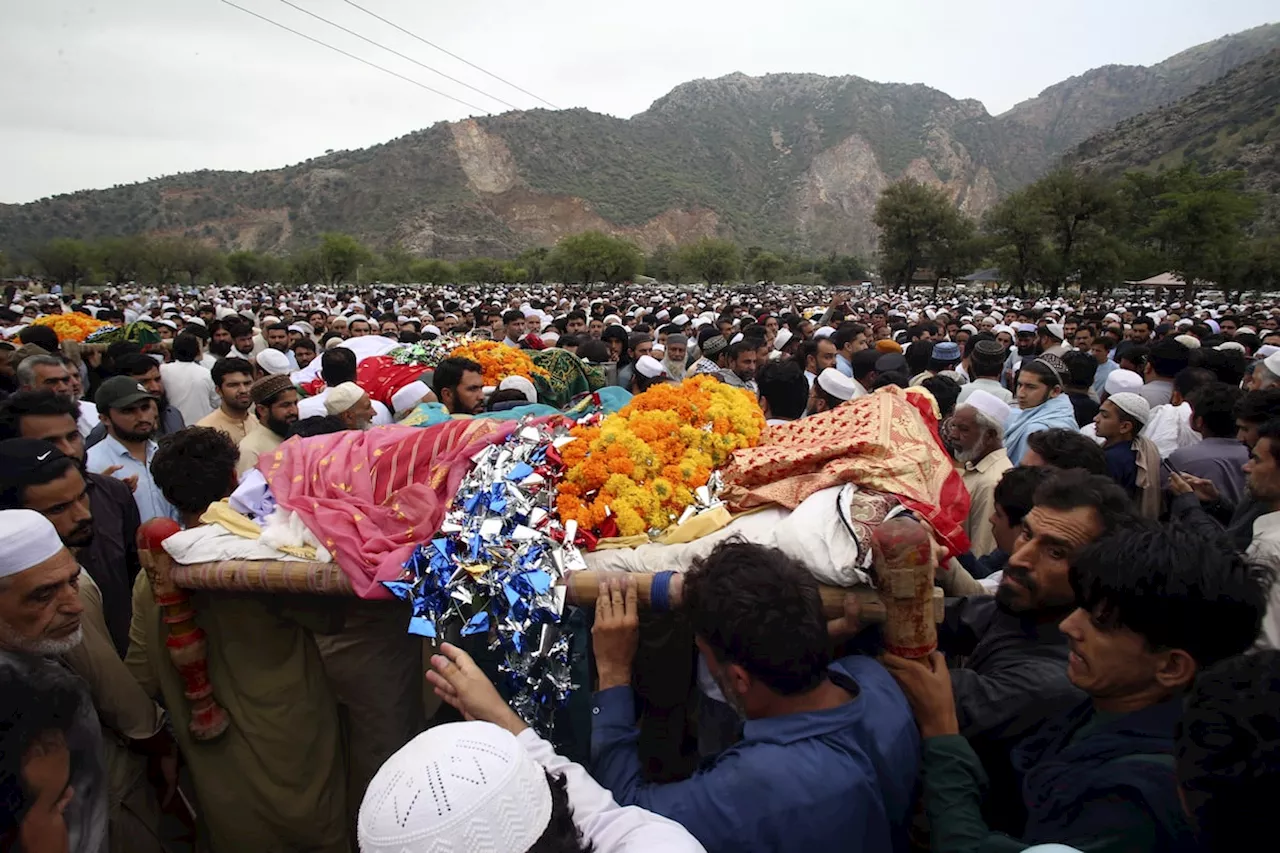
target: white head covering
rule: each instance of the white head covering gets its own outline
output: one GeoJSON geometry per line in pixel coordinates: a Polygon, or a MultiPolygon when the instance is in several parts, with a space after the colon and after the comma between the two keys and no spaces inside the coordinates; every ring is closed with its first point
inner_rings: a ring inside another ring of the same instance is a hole
{"type": "Polygon", "coordinates": [[[1190,349],[1198,349],[1201,345],[1199,339],[1192,335],[1188,334],[1182,334],[1184,335],[1179,335],[1174,338],[1177,342],[1181,343],[1190,349]]]}
{"type": "Polygon", "coordinates": [[[510,733],[491,723],[475,721],[438,725],[413,738],[382,765],[365,792],[356,825],[361,853],[464,853],[483,850],[489,853],[525,853],[545,831],[551,817],[551,795],[544,770],[510,733]]]}
{"type": "Polygon", "coordinates": [[[816,381],[821,389],[832,396],[844,401],[852,399],[857,390],[852,379],[846,376],[834,368],[826,368],[819,375],[816,381]]]}
{"type": "Polygon", "coordinates": [[[823,326],[813,331],[813,338],[818,339],[829,337],[834,334],[836,330],[829,326],[823,326]]]}
{"type": "Polygon", "coordinates": [[[789,328],[784,327],[779,329],[775,337],[773,348],[776,350],[781,350],[791,341],[793,334],[789,328]]]}
{"type": "Polygon", "coordinates": [[[1150,404],[1146,399],[1135,393],[1129,391],[1110,395],[1106,400],[1144,425],[1148,422],[1150,415],[1150,404]]]}
{"type": "Polygon", "coordinates": [[[1142,377],[1134,371],[1120,368],[1110,372],[1104,385],[1104,391],[1110,395],[1139,390],[1144,383],[1142,377]]]}
{"type": "Polygon", "coordinates": [[[257,365],[269,374],[289,374],[292,369],[287,356],[278,350],[268,348],[259,353],[255,358],[257,365]]]}
{"type": "Polygon", "coordinates": [[[1276,352],[1266,357],[1263,361],[1264,366],[1274,375],[1280,376],[1280,352],[1276,352]]]}
{"type": "Polygon", "coordinates": [[[505,378],[498,384],[498,390],[516,390],[521,392],[529,403],[537,403],[537,392],[535,387],[529,379],[519,375],[513,375],[505,378]]]}
{"type": "Polygon", "coordinates": [[[665,366],[658,360],[647,354],[636,361],[635,371],[641,375],[650,379],[669,374],[665,366]]]}
{"type": "Polygon", "coordinates": [[[972,407],[993,419],[997,424],[1004,424],[1008,419],[1012,410],[1010,406],[991,393],[981,389],[977,389],[969,393],[966,400],[957,408],[967,406],[972,407]]]}
{"type": "Polygon", "coordinates": [[[345,382],[329,390],[325,397],[325,409],[327,414],[331,416],[340,414],[348,410],[358,402],[365,395],[365,391],[354,382],[345,382]]]}
{"type": "Polygon", "coordinates": [[[397,413],[416,406],[429,391],[429,387],[424,382],[417,380],[406,385],[392,395],[392,410],[397,413]]]}
{"type": "Polygon", "coordinates": [[[39,512],[25,509],[0,510],[0,578],[16,575],[42,563],[56,555],[64,546],[53,524],[39,512]]]}

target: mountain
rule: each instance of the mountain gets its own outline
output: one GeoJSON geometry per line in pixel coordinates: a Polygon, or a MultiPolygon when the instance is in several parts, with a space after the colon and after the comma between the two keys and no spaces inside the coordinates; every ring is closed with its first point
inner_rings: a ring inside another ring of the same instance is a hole
{"type": "Polygon", "coordinates": [[[225,247],[284,251],[328,230],[347,231],[377,246],[397,245],[432,256],[508,255],[590,227],[626,236],[646,249],[708,235],[807,252],[870,253],[876,242],[870,216],[881,189],[904,175],[941,186],[962,210],[978,216],[1007,191],[1034,179],[1080,139],[1133,115],[1173,99],[1258,54],[1263,44],[1280,45],[1280,24],[1204,44],[1150,68],[1108,67],[1066,81],[994,118],[975,100],[958,100],[926,86],[802,74],[732,75],[682,84],[630,120],[579,110],[534,110],[439,124],[369,149],[338,152],[285,168],[259,172],[194,172],[111,189],[67,194],[23,205],[0,205],[0,247],[16,249],[58,236],[96,237],[132,233],[194,236],[225,247]]]}
{"type": "Polygon", "coordinates": [[[1064,158],[1065,164],[1111,176],[1133,169],[1155,170],[1174,167],[1189,161],[1206,171],[1241,170],[1246,174],[1246,187],[1258,193],[1264,204],[1264,226],[1280,227],[1280,48],[1238,67],[1177,102],[1136,116],[1081,143],[1064,158]]]}

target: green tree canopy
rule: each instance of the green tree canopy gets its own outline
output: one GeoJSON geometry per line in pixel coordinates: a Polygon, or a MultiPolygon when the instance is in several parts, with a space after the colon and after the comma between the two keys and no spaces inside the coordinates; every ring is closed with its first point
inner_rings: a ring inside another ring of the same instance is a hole
{"type": "Polygon", "coordinates": [[[642,269],[643,257],[639,249],[629,242],[597,231],[589,231],[561,239],[547,257],[546,264],[555,276],[569,283],[585,283],[600,282],[617,283],[632,279],[642,269]]]}
{"type": "Polygon", "coordinates": [[[74,288],[91,270],[91,256],[83,241],[65,238],[52,240],[32,250],[31,254],[43,275],[64,287],[74,288]]]}
{"type": "Polygon", "coordinates": [[[711,284],[722,284],[740,277],[742,270],[741,254],[736,244],[727,240],[707,237],[680,247],[677,253],[677,262],[682,275],[711,284]]]}
{"type": "Polygon", "coordinates": [[[372,252],[355,238],[346,234],[329,232],[321,235],[318,250],[320,263],[325,280],[331,287],[335,287],[356,275],[362,265],[372,264],[374,259],[372,252]]]}
{"type": "Polygon", "coordinates": [[[877,203],[873,219],[880,232],[881,269],[886,278],[902,287],[908,287],[920,269],[937,266],[953,257],[955,248],[967,237],[965,219],[941,189],[922,184],[912,179],[905,179],[889,186],[882,193],[877,203]]]}

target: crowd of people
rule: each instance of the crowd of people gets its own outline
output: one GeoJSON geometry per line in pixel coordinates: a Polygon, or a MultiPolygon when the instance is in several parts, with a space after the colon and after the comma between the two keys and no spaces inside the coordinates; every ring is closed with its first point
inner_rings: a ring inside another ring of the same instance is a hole
{"type": "Polygon", "coordinates": [[[1266,805],[1280,789],[1280,604],[1271,578],[1280,553],[1280,305],[1082,297],[1033,300],[959,292],[934,305],[908,295],[838,294],[810,288],[537,287],[364,289],[329,293],[250,289],[108,289],[76,299],[9,288],[0,320],[0,850],[45,851],[510,851],[1005,851],[1235,851],[1266,843],[1266,805]],[[936,555],[936,582],[947,595],[935,653],[914,660],[889,654],[851,594],[842,617],[828,620],[811,567],[775,548],[730,538],[680,576],[688,666],[664,673],[644,664],[650,622],[629,576],[602,584],[591,619],[589,752],[574,762],[512,711],[464,642],[437,645],[424,678],[443,707],[422,731],[355,731],[339,712],[349,652],[326,639],[279,597],[209,595],[195,602],[218,698],[236,722],[226,738],[206,743],[191,739],[184,682],[136,540],[141,521],[165,517],[190,530],[286,439],[504,413],[551,402],[524,376],[487,386],[480,363],[452,357],[388,390],[359,373],[361,357],[452,335],[487,339],[532,353],[564,351],[595,392],[611,384],[634,394],[703,374],[753,394],[770,429],[847,406],[888,386],[924,388],[935,404],[936,429],[968,491],[967,552],[936,555]],[[655,768],[646,690],[690,696],[689,730],[664,732],[697,765],[655,768]],[[39,317],[76,310],[118,326],[125,334],[105,347],[66,346],[39,317]]]}

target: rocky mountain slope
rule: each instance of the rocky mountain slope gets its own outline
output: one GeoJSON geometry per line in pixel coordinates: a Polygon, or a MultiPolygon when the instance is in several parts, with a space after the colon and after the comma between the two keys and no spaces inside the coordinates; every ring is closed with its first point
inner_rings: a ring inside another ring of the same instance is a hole
{"type": "Polygon", "coordinates": [[[1280,49],[1238,67],[1177,102],[1136,116],[1085,141],[1067,155],[1064,162],[1081,169],[1114,176],[1130,169],[1157,169],[1175,167],[1189,161],[1208,171],[1241,170],[1246,174],[1246,186],[1257,193],[1273,226],[1280,225],[1280,49]]]}
{"type": "Polygon", "coordinates": [[[629,120],[578,110],[516,112],[435,126],[368,149],[335,153],[286,168],[259,172],[197,172],[104,190],[68,194],[23,205],[0,205],[0,247],[15,249],[57,236],[93,237],[134,233],[189,235],[226,247],[284,250],[329,229],[350,232],[378,246],[397,245],[432,256],[507,255],[590,227],[621,234],[647,249],[708,235],[802,251],[871,252],[876,239],[870,216],[881,188],[904,175],[943,187],[960,208],[978,216],[1003,193],[1036,177],[1078,139],[1192,89],[1208,78],[1256,55],[1260,44],[1280,45],[1280,24],[1202,45],[1149,69],[1103,69],[1066,81],[995,119],[977,101],[956,99],[923,85],[884,84],[853,77],[781,74],[753,78],[740,74],[683,84],[629,120]]]}

